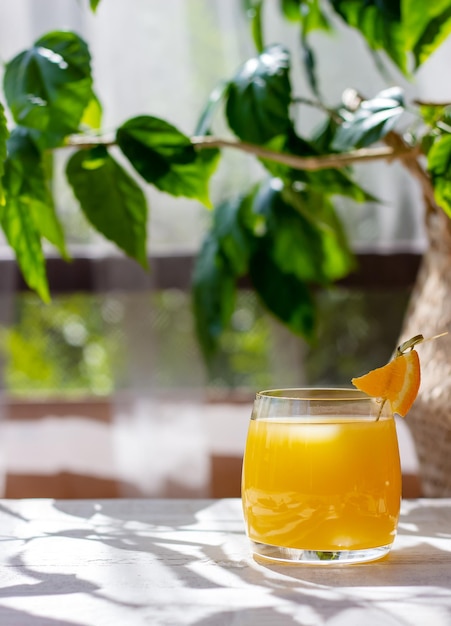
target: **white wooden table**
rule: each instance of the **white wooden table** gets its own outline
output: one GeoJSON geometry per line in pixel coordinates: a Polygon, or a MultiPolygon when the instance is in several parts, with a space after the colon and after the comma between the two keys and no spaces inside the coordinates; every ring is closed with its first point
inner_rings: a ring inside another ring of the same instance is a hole
{"type": "Polygon", "coordinates": [[[38,500],[0,500],[0,624],[6,626],[137,626],[143,625],[250,626],[327,625],[336,626],[408,626],[412,625],[449,626],[451,622],[451,499],[404,501],[396,545],[387,560],[376,563],[346,567],[284,566],[264,566],[252,559],[244,532],[240,500],[106,500],[62,501],[38,500]]]}

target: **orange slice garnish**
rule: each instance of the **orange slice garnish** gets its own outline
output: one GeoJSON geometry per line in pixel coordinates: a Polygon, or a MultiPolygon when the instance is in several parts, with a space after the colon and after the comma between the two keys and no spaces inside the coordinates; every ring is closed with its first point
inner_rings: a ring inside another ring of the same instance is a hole
{"type": "Polygon", "coordinates": [[[373,370],[362,376],[352,379],[352,384],[367,395],[389,401],[393,412],[403,417],[407,414],[417,396],[421,380],[419,359],[417,351],[412,349],[405,353],[401,353],[385,365],[373,370]]]}

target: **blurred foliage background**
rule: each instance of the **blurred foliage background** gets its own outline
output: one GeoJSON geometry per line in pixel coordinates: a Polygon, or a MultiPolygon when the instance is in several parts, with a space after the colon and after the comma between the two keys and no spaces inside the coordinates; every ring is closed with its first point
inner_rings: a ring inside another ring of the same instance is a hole
{"type": "Polygon", "coordinates": [[[157,293],[96,295],[76,294],[56,297],[51,304],[43,304],[34,294],[24,293],[16,298],[15,323],[1,331],[1,350],[4,362],[4,385],[7,392],[18,397],[61,395],[71,397],[91,395],[103,396],[133,388],[144,391],[143,380],[161,390],[192,388],[222,393],[238,391],[252,394],[255,390],[277,386],[318,385],[349,385],[349,378],[387,361],[395,345],[408,298],[408,290],[389,291],[336,288],[318,293],[319,318],[318,341],[310,345],[293,336],[262,308],[253,292],[241,290],[231,326],[221,339],[220,351],[213,370],[207,376],[193,331],[194,322],[188,293],[178,290],[165,290],[157,293]],[[137,333],[146,332],[146,347],[137,365],[134,350],[137,333]],[[127,321],[128,311],[141,310],[141,324],[138,331],[132,321],[127,321]]]}

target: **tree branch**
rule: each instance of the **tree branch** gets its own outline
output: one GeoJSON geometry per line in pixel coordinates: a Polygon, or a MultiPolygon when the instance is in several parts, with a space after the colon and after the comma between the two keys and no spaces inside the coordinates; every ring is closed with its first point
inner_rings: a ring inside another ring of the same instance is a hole
{"type": "MultiPolygon", "coordinates": [[[[392,161],[396,159],[410,162],[418,157],[421,152],[419,146],[412,147],[402,142],[385,146],[372,148],[364,148],[344,153],[331,154],[303,157],[271,150],[261,146],[231,139],[225,139],[211,136],[191,137],[192,145],[198,150],[218,148],[232,148],[253,155],[258,158],[283,164],[294,169],[314,171],[332,168],[341,168],[355,163],[382,160],[392,161]]],[[[107,147],[115,145],[114,140],[99,137],[94,139],[76,135],[70,138],[66,147],[76,147],[80,149],[91,149],[101,145],[107,147]]]]}
{"type": "MultiPolygon", "coordinates": [[[[408,154],[403,157],[403,164],[413,177],[417,179],[421,187],[426,207],[427,214],[438,211],[439,208],[435,200],[434,189],[430,178],[427,173],[422,167],[417,158],[418,155],[408,154]]],[[[391,131],[385,136],[384,140],[387,145],[396,152],[403,149],[406,145],[403,139],[398,133],[391,131]]]]}
{"type": "Polygon", "coordinates": [[[115,146],[116,142],[112,138],[108,138],[104,136],[99,136],[93,137],[86,135],[72,135],[67,138],[66,144],[62,147],[73,147],[81,149],[92,149],[100,146],[109,147],[115,146]]]}
{"type": "Polygon", "coordinates": [[[339,168],[356,163],[378,160],[411,159],[417,157],[420,153],[420,147],[410,147],[405,144],[395,147],[365,148],[344,153],[303,157],[274,151],[249,143],[206,136],[207,137],[192,137],[191,141],[196,149],[221,148],[228,148],[237,149],[263,159],[269,160],[283,164],[295,169],[312,171],[331,168],[339,168]]]}
{"type": "Polygon", "coordinates": [[[292,104],[301,104],[306,105],[324,112],[330,117],[338,123],[343,121],[338,114],[336,110],[329,108],[319,101],[299,96],[298,98],[297,96],[292,98],[292,104]]]}
{"type": "Polygon", "coordinates": [[[413,100],[413,104],[420,106],[443,108],[451,106],[451,102],[447,101],[440,102],[434,101],[426,101],[418,99],[414,99],[416,100],[413,100]]]}

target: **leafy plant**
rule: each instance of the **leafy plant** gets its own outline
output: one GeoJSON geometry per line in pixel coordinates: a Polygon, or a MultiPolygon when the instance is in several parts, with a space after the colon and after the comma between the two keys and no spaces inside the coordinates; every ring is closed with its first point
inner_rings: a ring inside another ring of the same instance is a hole
{"type": "MultiPolygon", "coordinates": [[[[59,31],[48,33],[7,63],[4,78],[4,100],[0,107],[0,223],[28,285],[47,301],[49,296],[42,242],[47,239],[68,260],[63,229],[52,200],[48,163],[51,152],[70,147],[65,172],[83,213],[94,228],[143,266],[147,267],[147,208],[143,185],[151,185],[171,195],[196,199],[211,210],[211,225],[198,256],[193,278],[193,298],[197,332],[204,355],[211,364],[234,310],[237,286],[245,275],[267,309],[295,332],[310,339],[316,326],[315,287],[330,285],[356,267],[336,206],[339,195],[360,203],[374,198],[352,179],[351,164],[378,159],[400,159],[421,183],[427,211],[444,210],[451,218],[451,129],[449,104],[406,102],[401,88],[391,86],[379,93],[364,95],[346,89],[342,102],[331,106],[322,100],[312,33],[319,30],[331,32],[338,20],[361,35],[378,66],[389,64],[410,79],[447,37],[451,29],[451,0],[424,3],[420,0],[279,0],[281,16],[299,28],[299,51],[314,100],[292,93],[292,54],[283,43],[265,42],[265,0],[244,0],[243,4],[255,45],[256,54],[217,86],[200,115],[198,127],[190,138],[170,122],[147,114],[124,121],[110,138],[100,132],[102,109],[94,89],[88,45],[75,33],[59,31]],[[245,151],[259,160],[267,176],[241,197],[229,197],[213,208],[209,195],[209,182],[225,147],[245,151]],[[296,127],[294,110],[313,105],[324,115],[323,125],[307,138],[296,127]],[[215,136],[214,130],[221,116],[234,138],[215,136]],[[136,174],[133,178],[114,155],[113,146],[120,151],[136,174]],[[7,106],[15,125],[8,129],[4,107],[7,106]],[[407,129],[406,119],[415,121],[407,129]]],[[[89,0],[92,11],[98,10],[99,0],[89,0]]]]}
{"type": "Polygon", "coordinates": [[[58,298],[49,307],[34,297],[25,294],[18,304],[15,325],[0,331],[0,350],[8,355],[4,370],[5,383],[10,394],[23,397],[50,394],[48,393],[82,396],[87,394],[107,395],[115,389],[124,361],[124,341],[118,329],[120,320],[120,303],[114,300],[77,294],[58,298]]]}

